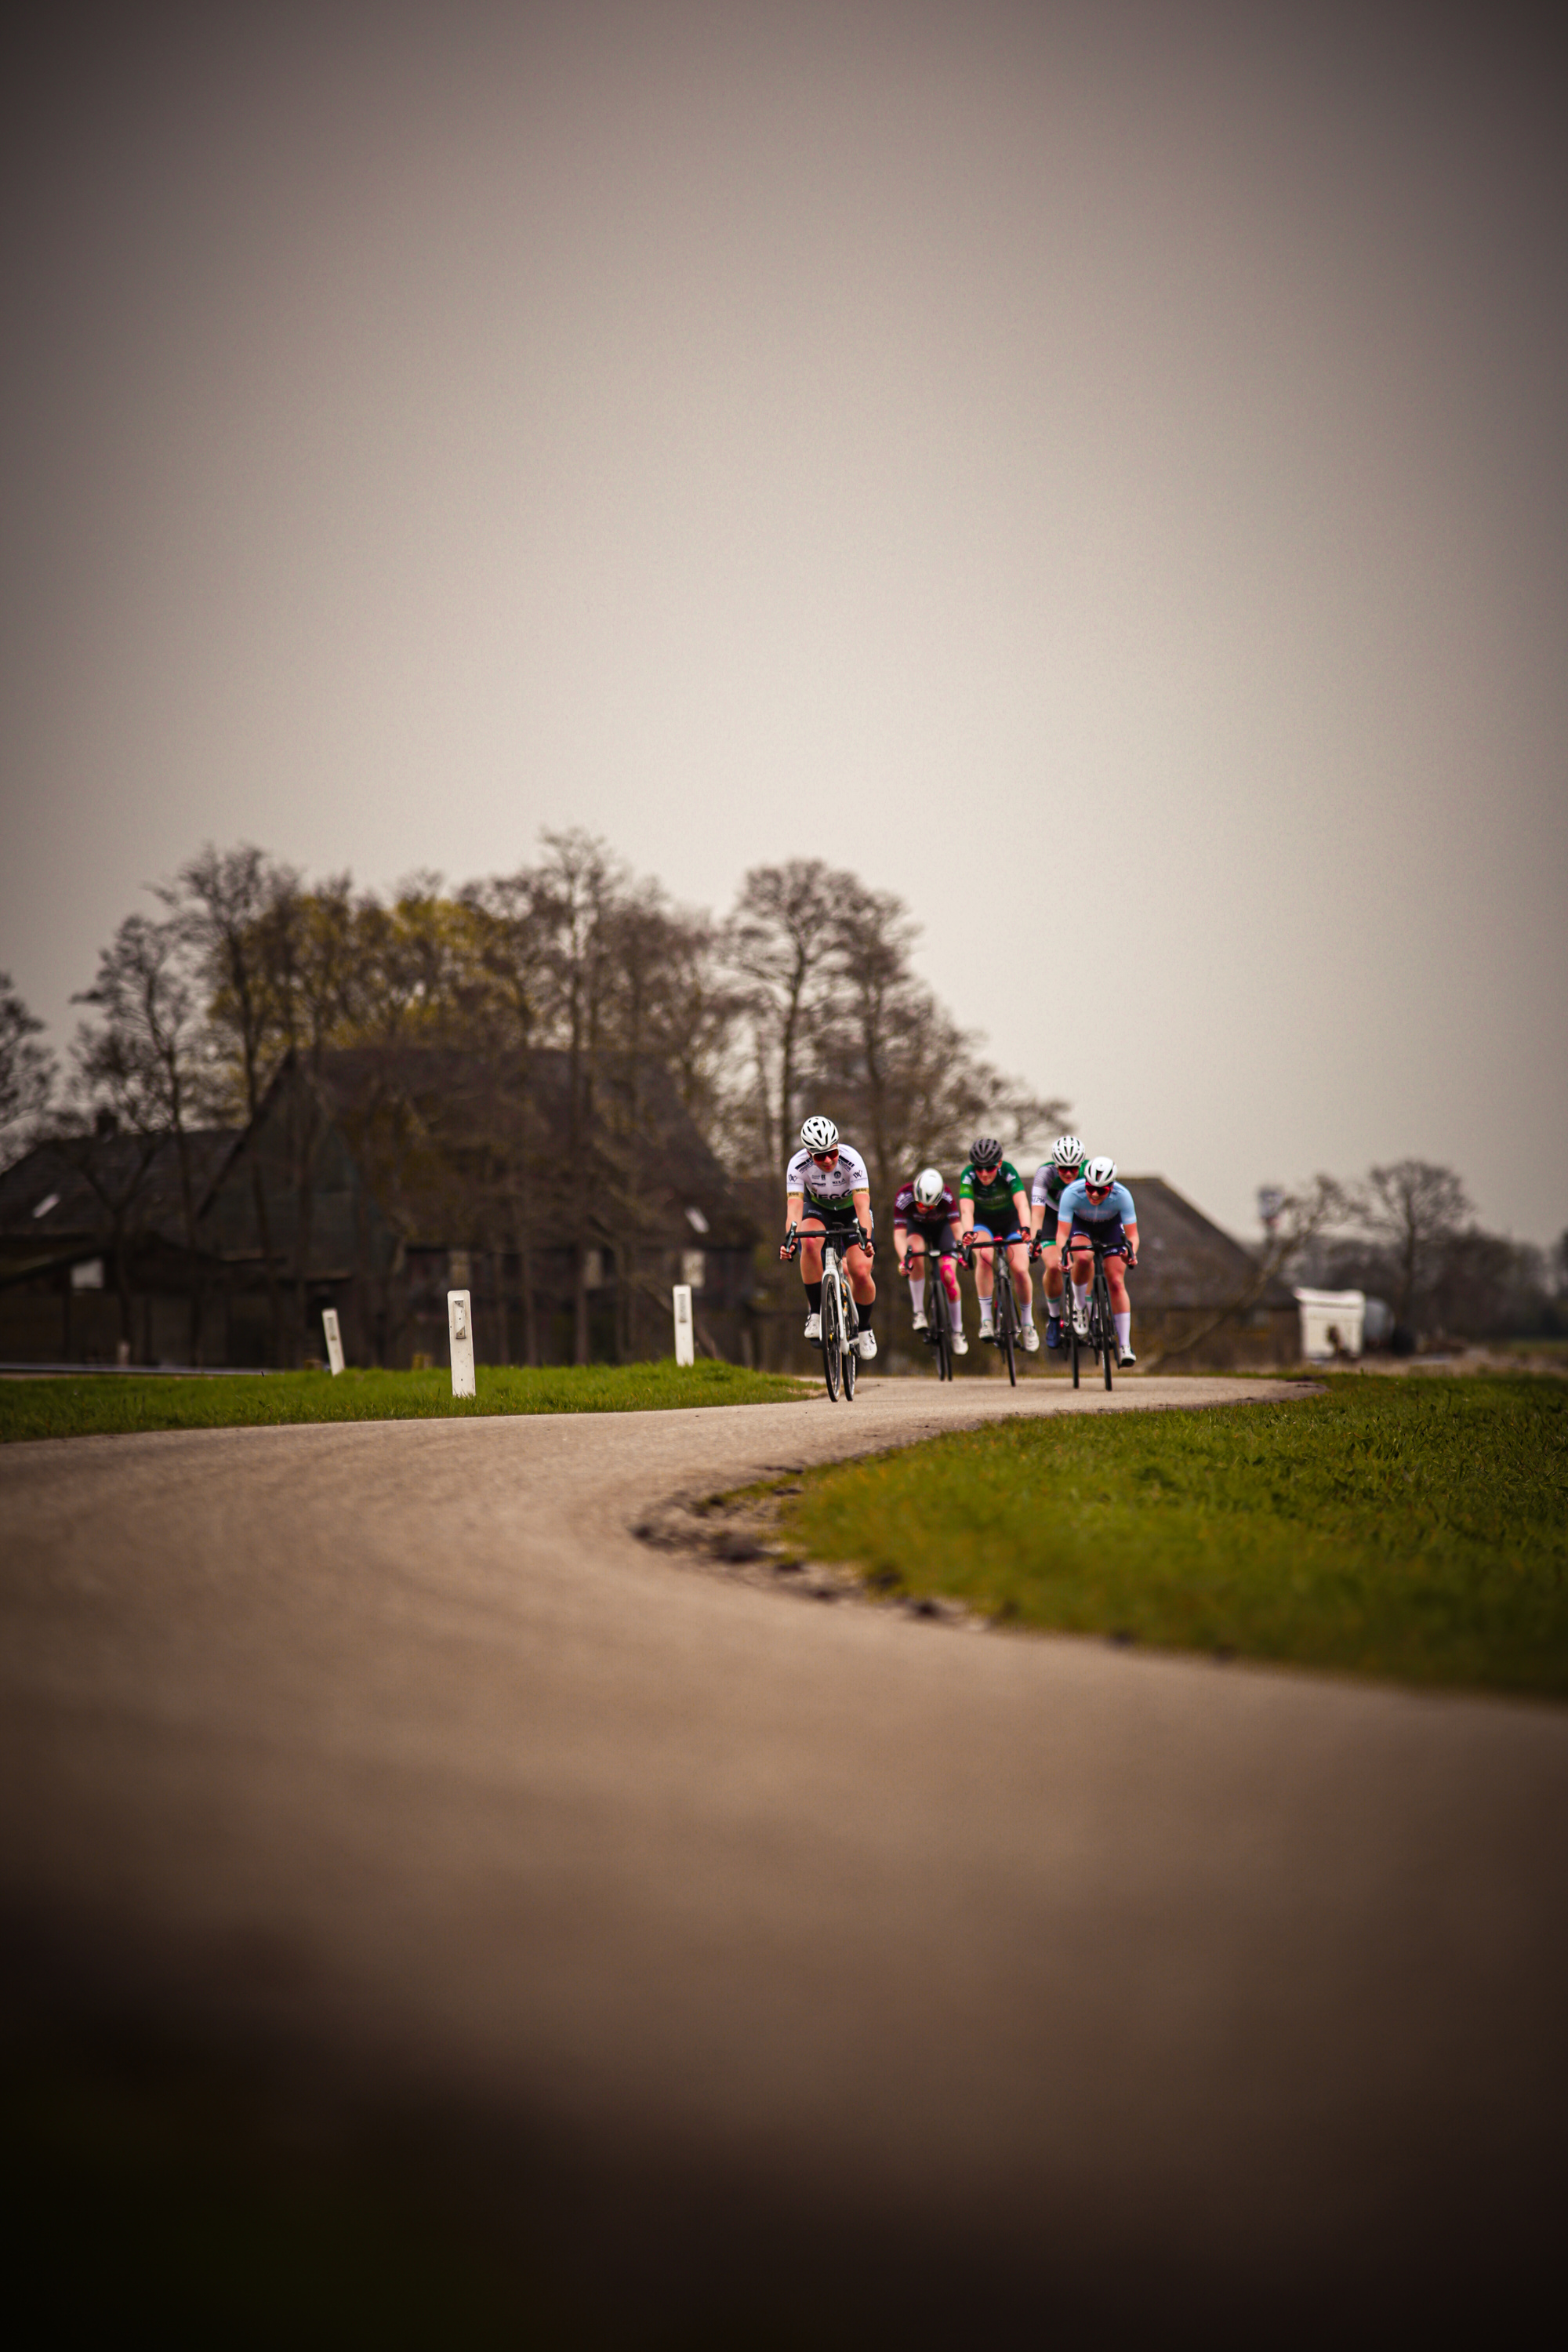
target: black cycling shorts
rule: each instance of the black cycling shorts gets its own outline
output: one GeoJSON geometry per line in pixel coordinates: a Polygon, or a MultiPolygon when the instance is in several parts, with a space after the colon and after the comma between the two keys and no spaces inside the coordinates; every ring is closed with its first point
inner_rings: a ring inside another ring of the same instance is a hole
{"type": "Polygon", "coordinates": [[[1131,1246],[1126,1240],[1121,1219],[1115,1218],[1090,1224],[1082,1223],[1075,1217],[1067,1245],[1069,1251],[1080,1236],[1099,1242],[1108,1255],[1131,1255],[1131,1246]]]}
{"type": "Polygon", "coordinates": [[[808,1204],[804,1210],[800,1231],[802,1238],[831,1239],[840,1248],[859,1244],[860,1234],[858,1221],[852,1209],[847,1217],[835,1214],[829,1211],[808,1204]],[[816,1234],[810,1230],[814,1223],[824,1229],[816,1234]]]}
{"type": "Polygon", "coordinates": [[[921,1242],[926,1250],[940,1257],[956,1255],[957,1241],[951,1221],[945,1219],[938,1225],[929,1226],[910,1219],[907,1228],[909,1243],[921,1242]]]}

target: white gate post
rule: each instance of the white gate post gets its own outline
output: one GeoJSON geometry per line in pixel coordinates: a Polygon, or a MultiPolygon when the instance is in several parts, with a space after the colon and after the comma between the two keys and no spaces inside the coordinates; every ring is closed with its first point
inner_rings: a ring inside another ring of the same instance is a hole
{"type": "Polygon", "coordinates": [[[694,1345],[691,1286],[679,1285],[673,1287],[673,1296],[676,1360],[679,1366],[691,1366],[694,1362],[694,1345]]]}
{"type": "Polygon", "coordinates": [[[469,1291],[464,1290],[448,1290],[447,1297],[452,1390],[454,1398],[474,1398],[477,1392],[469,1291]]]}
{"type": "Polygon", "coordinates": [[[323,1329],[331,1372],[334,1378],[344,1370],[344,1361],[338,1312],[332,1308],[326,1308],[322,1315],[323,1329]]]}

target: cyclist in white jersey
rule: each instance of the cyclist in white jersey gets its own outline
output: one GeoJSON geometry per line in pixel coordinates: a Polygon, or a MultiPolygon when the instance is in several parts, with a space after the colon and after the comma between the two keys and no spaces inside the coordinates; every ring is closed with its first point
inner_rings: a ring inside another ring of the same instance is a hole
{"type": "MultiPolygon", "coordinates": [[[[822,1238],[830,1233],[840,1250],[845,1272],[857,1305],[860,1328],[855,1345],[861,1361],[871,1361],[879,1351],[870,1321],[877,1290],[871,1272],[871,1248],[861,1244],[860,1234],[872,1235],[868,1172],[861,1154],[841,1142],[834,1122],[817,1115],[805,1119],[800,1132],[802,1148],[791,1158],[786,1173],[786,1223],[798,1229],[803,1279],[809,1305],[805,1337],[821,1342],[822,1238]]],[[[781,1259],[788,1255],[788,1244],[781,1244],[781,1259]]]]}

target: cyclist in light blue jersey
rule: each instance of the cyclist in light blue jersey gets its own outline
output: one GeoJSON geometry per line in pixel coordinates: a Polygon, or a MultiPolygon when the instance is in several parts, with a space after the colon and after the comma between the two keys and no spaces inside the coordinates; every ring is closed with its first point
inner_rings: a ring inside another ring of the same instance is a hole
{"type": "Polygon", "coordinates": [[[1070,1251],[1074,1297],[1074,1321],[1080,1337],[1087,1335],[1089,1298],[1093,1269],[1089,1236],[1102,1244],[1121,1364],[1125,1369],[1136,1363],[1131,1346],[1131,1309],[1125,1276],[1137,1261],[1138,1234],[1136,1210],[1131,1191],[1117,1181],[1116,1164],[1106,1156],[1089,1160],[1080,1178],[1064,1189],[1058,1205],[1057,1245],[1070,1251]]]}

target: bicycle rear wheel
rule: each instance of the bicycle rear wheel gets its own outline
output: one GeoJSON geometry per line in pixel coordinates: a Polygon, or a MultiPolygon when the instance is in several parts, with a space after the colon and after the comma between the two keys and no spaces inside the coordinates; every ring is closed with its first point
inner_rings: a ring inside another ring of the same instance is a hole
{"type": "Polygon", "coordinates": [[[1108,1283],[1102,1265],[1097,1265],[1095,1297],[1096,1307],[1100,1321],[1102,1343],[1101,1348],[1104,1385],[1108,1391],[1113,1388],[1113,1370],[1116,1344],[1114,1324],[1111,1314],[1108,1283]]]}
{"type": "Polygon", "coordinates": [[[821,1339],[825,1381],[830,1401],[837,1402],[839,1391],[841,1362],[841,1338],[837,1286],[832,1274],[828,1273],[824,1282],[821,1305],[821,1339]]]}

